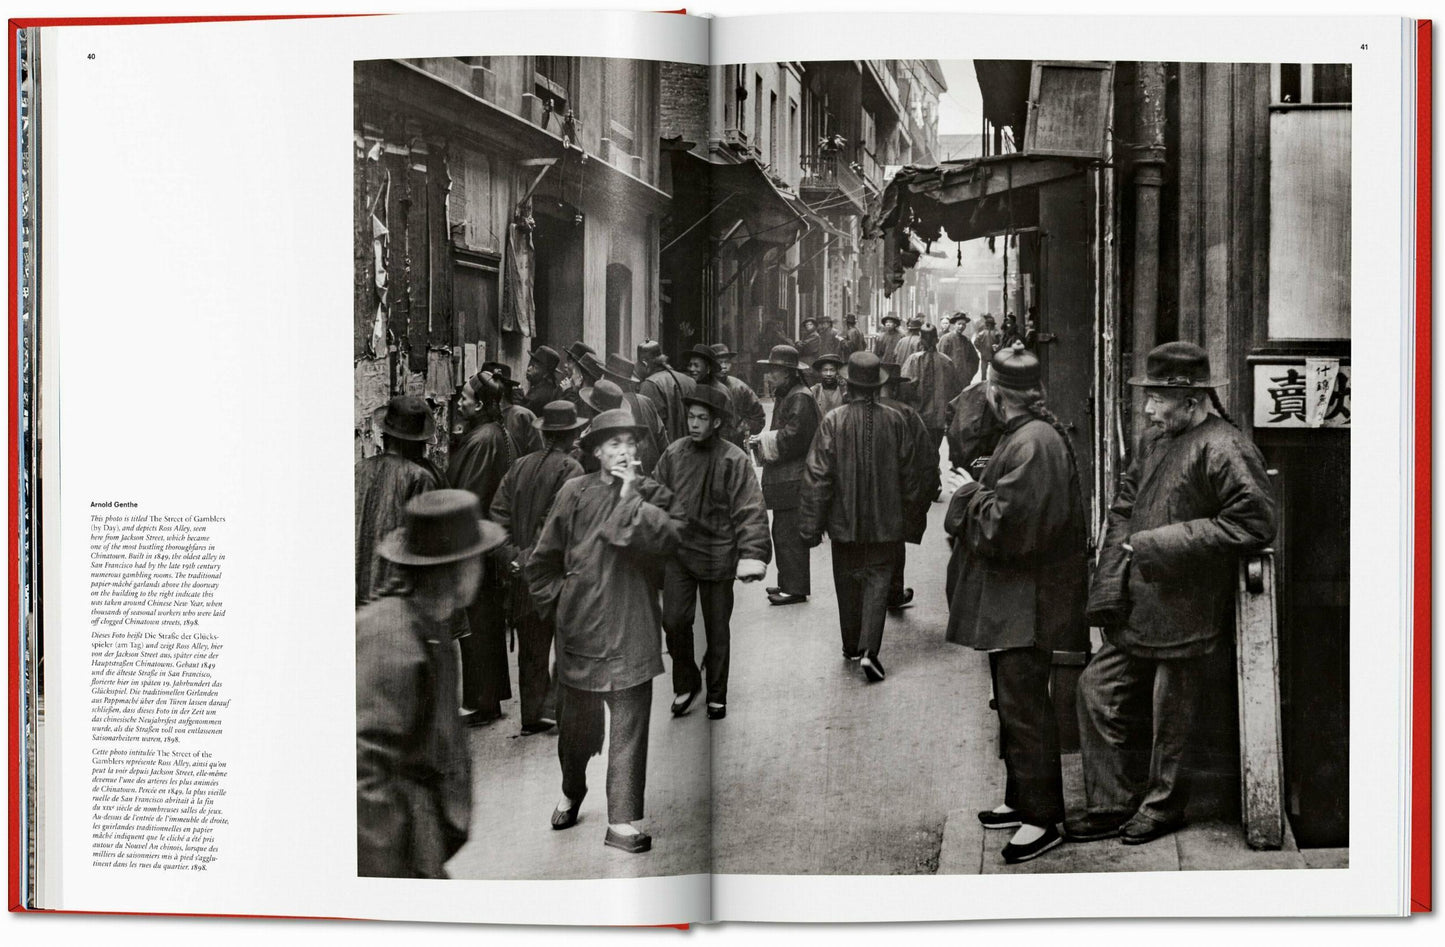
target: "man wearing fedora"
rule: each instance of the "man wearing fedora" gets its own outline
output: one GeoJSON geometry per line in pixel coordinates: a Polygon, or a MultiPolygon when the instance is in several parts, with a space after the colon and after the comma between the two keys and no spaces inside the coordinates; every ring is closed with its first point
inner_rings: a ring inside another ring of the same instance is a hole
{"type": "Polygon", "coordinates": [[[767,422],[766,412],[755,392],[746,382],[732,374],[733,359],[738,355],[725,343],[713,343],[712,348],[717,360],[716,376],[727,388],[730,401],[730,418],[723,431],[723,437],[736,445],[746,453],[748,439],[762,432],[767,422]]]}
{"type": "Polygon", "coordinates": [[[990,313],[984,313],[973,339],[973,343],[980,361],[981,378],[986,379],[991,369],[993,356],[998,347],[995,319],[990,313]]]}
{"type": "Polygon", "coordinates": [[[803,318],[801,329],[801,337],[794,344],[799,354],[801,365],[810,365],[821,353],[821,338],[817,328],[817,320],[811,317],[803,318]]]}
{"type": "Polygon", "coordinates": [[[1262,455],[1247,435],[1230,422],[1214,390],[1228,382],[1212,374],[1205,350],[1189,342],[1168,342],[1147,355],[1145,374],[1127,381],[1143,390],[1149,427],[1111,505],[1100,556],[1088,597],[1088,622],[1104,629],[1105,643],[1080,675],[1078,704],[1087,808],[1084,816],[1065,825],[1070,837],[1083,841],[1118,835],[1125,844],[1141,844],[1183,826],[1188,787],[1182,769],[1200,709],[1206,658],[1233,635],[1237,558],[1267,545],[1275,536],[1277,513],[1262,455]]]}
{"type": "Polygon", "coordinates": [[[834,353],[825,353],[813,362],[812,367],[820,380],[810,389],[818,405],[820,414],[825,416],[832,410],[843,405],[844,389],[839,379],[839,371],[845,363],[844,358],[834,353]]]}
{"type": "Polygon", "coordinates": [[[523,572],[540,613],[555,619],[559,710],[559,751],[563,797],[550,818],[554,830],[575,826],[587,790],[587,760],[602,751],[605,705],[608,715],[607,809],[609,825],[604,844],[633,854],[651,849],[651,837],[632,824],[643,817],[652,679],[663,672],[658,594],[664,562],[676,551],[687,517],[670,490],[637,472],[635,440],[639,432],[629,411],[617,408],[596,415],[582,439],[582,449],[598,459],[599,472],[568,480],[560,489],[523,572]]]}
{"type": "Polygon", "coordinates": [[[937,454],[943,442],[948,423],[948,407],[955,397],[963,390],[964,384],[953,361],[938,350],[938,333],[936,327],[925,325],[920,332],[921,348],[902,363],[902,375],[916,384],[918,411],[932,439],[933,452],[937,454]]]}
{"type": "MultiPolygon", "coordinates": [[[[667,445],[665,430],[650,399],[624,389],[609,378],[604,378],[579,393],[592,415],[622,407],[632,414],[641,432],[637,440],[637,454],[642,474],[651,476],[658,460],[667,445]]],[[[582,459],[584,469],[593,473],[595,460],[584,453],[582,459]]]]}
{"type": "Polygon", "coordinates": [[[377,552],[395,567],[397,579],[381,597],[356,611],[357,805],[357,872],[364,877],[446,878],[444,866],[468,838],[471,808],[470,759],[455,710],[456,663],[447,627],[450,618],[474,599],[480,580],[482,555],[502,542],[501,529],[483,520],[474,494],[441,488],[413,498],[404,509],[402,525],[380,544],[377,552]]]}
{"type": "Polygon", "coordinates": [[[857,315],[850,313],[845,318],[845,331],[841,337],[841,349],[839,354],[845,359],[854,352],[863,351],[866,347],[866,342],[862,332],[857,328],[857,315]]]}
{"type": "Polygon", "coordinates": [[[502,408],[504,426],[521,456],[542,448],[543,441],[537,430],[536,424],[537,416],[526,407],[520,393],[521,383],[512,379],[510,367],[501,362],[483,362],[482,370],[490,373],[506,390],[502,408]]]}
{"type": "Polygon", "coordinates": [[[897,544],[906,538],[906,513],[920,494],[915,439],[903,414],[878,402],[878,391],[888,379],[878,358],[870,353],[854,353],[842,373],[848,389],[846,403],[823,418],[806,459],[802,477],[798,527],[806,547],[820,545],[825,529],[830,539],[843,653],[850,660],[858,660],[868,682],[883,681],[885,672],[879,656],[897,544]]]}
{"type": "Polygon", "coordinates": [[[832,354],[837,355],[842,353],[843,341],[834,328],[834,321],[832,317],[825,314],[819,318],[818,339],[819,337],[818,355],[832,354]]]}
{"type": "Polygon", "coordinates": [[[954,364],[962,385],[966,387],[971,383],[978,371],[979,361],[978,353],[967,333],[969,317],[965,311],[953,313],[949,320],[948,331],[941,336],[938,346],[939,351],[950,358],[954,364]]]}
{"type": "Polygon", "coordinates": [[[1059,735],[1050,686],[1054,651],[1087,651],[1088,631],[1083,612],[1087,575],[1087,528],[1076,458],[1065,431],[1045,405],[1039,360],[1020,345],[997,352],[985,390],[988,408],[1002,427],[1002,437],[977,481],[965,475],[950,500],[944,527],[954,541],[946,582],[950,605],[946,641],[989,653],[1007,778],[1003,804],[977,814],[984,828],[1017,830],[1001,852],[1005,863],[1029,861],[1061,843],[1058,825],[1065,816],[1059,735]]]}
{"type": "Polygon", "coordinates": [[[562,393],[556,374],[561,358],[557,352],[548,346],[543,345],[532,351],[525,373],[528,386],[525,405],[536,417],[542,413],[546,404],[561,397],[562,393]]]}
{"type": "Polygon", "coordinates": [[[589,419],[592,415],[592,409],[581,399],[580,394],[583,389],[591,386],[603,376],[603,366],[596,356],[595,350],[581,341],[572,343],[566,350],[569,374],[564,384],[563,398],[573,403],[581,417],[589,419]]]}
{"type": "Polygon", "coordinates": [[[909,357],[922,348],[922,331],[926,321],[917,316],[908,320],[907,327],[907,334],[900,338],[894,348],[892,358],[887,360],[903,366],[907,365],[909,357]]]}
{"type": "Polygon", "coordinates": [[[899,331],[901,321],[895,313],[890,312],[881,318],[880,323],[883,327],[873,340],[870,351],[883,362],[896,362],[896,347],[902,336],[899,331]]]}
{"type": "MultiPolygon", "coordinates": [[[[469,725],[482,725],[502,717],[501,701],[512,698],[506,639],[506,615],[503,604],[508,578],[498,562],[488,560],[484,565],[480,594],[467,610],[468,633],[461,639],[462,667],[462,703],[469,725]]],[[[504,388],[489,372],[478,372],[463,387],[456,407],[467,427],[452,452],[447,473],[450,486],[475,493],[483,510],[489,510],[495,493],[518,451],[503,423],[504,388]]]]}
{"type": "Polygon", "coordinates": [[[556,725],[556,688],[549,673],[554,629],[551,619],[542,616],[532,600],[521,571],[530,556],[543,523],[562,484],[584,472],[569,451],[578,433],[588,422],[578,418],[571,403],[561,399],[545,406],[543,417],[536,422],[538,432],[545,440],[545,448],[515,460],[499,485],[489,510],[491,519],[508,533],[501,551],[510,582],[510,606],[518,640],[517,655],[522,734],[528,735],[545,731],[556,725]]]}
{"type": "Polygon", "coordinates": [[[444,478],[425,456],[426,447],[435,442],[435,421],[427,401],[415,396],[401,395],[394,398],[373,413],[373,429],[381,432],[384,449],[382,453],[358,461],[355,468],[355,604],[359,606],[371,600],[389,578],[390,566],[377,552],[378,544],[400,524],[404,505],[417,494],[444,486],[444,478]]]}
{"type": "Polygon", "coordinates": [[[729,397],[714,387],[699,384],[685,399],[689,435],[668,446],[657,466],[655,478],[672,492],[688,517],[676,555],[667,562],[663,588],[663,627],[673,664],[674,716],[686,713],[704,683],[694,659],[694,620],[700,600],[707,644],[702,664],[706,674],[706,698],[708,719],[722,719],[726,714],[734,579],[749,582],[764,578],[772,549],[762,491],[751,462],[741,448],[721,437],[730,415],[729,397]]]}
{"type": "Polygon", "coordinates": [[[639,374],[644,380],[639,387],[639,393],[649,398],[655,405],[666,429],[668,443],[686,435],[685,410],[681,397],[692,385],[691,379],[671,367],[658,342],[654,340],[646,340],[637,347],[639,374]]]}
{"type": "MultiPolygon", "coordinates": [[[[731,397],[726,384],[718,377],[719,365],[718,357],[712,345],[700,343],[684,354],[687,374],[692,380],[693,386],[704,385],[715,387],[726,396],[731,397]]],[[[687,410],[684,406],[684,419],[687,410]]]]}
{"type": "Polygon", "coordinates": [[[790,345],[777,345],[772,348],[768,359],[758,360],[766,370],[766,381],[774,392],[775,404],[768,431],[751,439],[762,466],[761,480],[766,506],[772,513],[772,539],[777,563],[778,585],[767,590],[771,605],[782,606],[805,602],[811,593],[809,548],[803,543],[798,517],[802,468],[821,419],[818,404],[802,378],[799,352],[790,345]]]}
{"type": "Polygon", "coordinates": [[[893,569],[890,579],[887,606],[891,611],[909,606],[914,598],[914,590],[906,585],[906,544],[921,545],[927,526],[927,518],[932,499],[938,492],[941,479],[936,449],[930,450],[931,436],[914,406],[899,398],[899,388],[908,382],[899,375],[899,365],[884,362],[881,366],[886,380],[879,394],[879,402],[901,413],[907,421],[916,445],[915,451],[920,489],[919,494],[905,512],[905,538],[896,544],[893,569]]]}

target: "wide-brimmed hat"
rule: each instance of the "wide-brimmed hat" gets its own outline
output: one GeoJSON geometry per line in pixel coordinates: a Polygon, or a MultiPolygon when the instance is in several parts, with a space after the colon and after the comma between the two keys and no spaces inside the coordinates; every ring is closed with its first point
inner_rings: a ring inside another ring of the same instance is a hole
{"type": "Polygon", "coordinates": [[[845,364],[845,360],[838,354],[833,352],[825,352],[812,362],[812,367],[814,371],[819,371],[824,364],[833,364],[841,367],[845,364]]]}
{"type": "Polygon", "coordinates": [[[1038,387],[1041,383],[1041,364],[1036,355],[1027,349],[1021,340],[1016,340],[1011,346],[1003,347],[995,352],[991,360],[990,380],[1003,387],[1020,390],[1025,390],[1038,387]]]}
{"type": "Polygon", "coordinates": [[[727,343],[720,342],[712,344],[711,348],[715,356],[718,360],[735,358],[738,354],[729,347],[727,343]]]}
{"type": "Polygon", "coordinates": [[[831,316],[827,315],[822,316],[818,317],[818,322],[824,324],[832,324],[834,320],[831,316]]]}
{"type": "Polygon", "coordinates": [[[637,425],[631,411],[625,408],[615,408],[601,412],[591,420],[590,426],[580,440],[580,446],[585,451],[590,451],[608,436],[623,431],[629,432],[640,438],[645,432],[645,428],[637,425]]]}
{"type": "Polygon", "coordinates": [[[587,425],[588,420],[577,416],[576,406],[567,400],[557,400],[545,404],[542,411],[542,416],[534,419],[533,426],[544,433],[559,433],[577,430],[587,425]]]}
{"type": "Polygon", "coordinates": [[[463,560],[483,553],[502,544],[508,534],[499,525],[483,519],[479,498],[468,490],[443,489],[424,492],[407,503],[403,510],[403,525],[390,533],[377,548],[378,554],[391,562],[414,566],[439,565],[463,560]]]}
{"type": "Polygon", "coordinates": [[[925,323],[921,318],[915,317],[908,320],[907,326],[910,330],[917,329],[921,329],[925,323]]]}
{"type": "Polygon", "coordinates": [[[961,321],[965,323],[969,322],[970,318],[966,312],[959,311],[961,312],[956,312],[949,317],[948,321],[951,325],[961,321]]]}
{"type": "Polygon", "coordinates": [[[585,343],[577,340],[565,348],[566,356],[575,361],[581,361],[586,356],[591,356],[595,357],[597,351],[585,343]]]}
{"type": "Polygon", "coordinates": [[[636,364],[621,355],[613,353],[608,355],[606,364],[603,369],[604,374],[608,377],[627,384],[637,383],[641,381],[636,375],[636,364]]]}
{"type": "Polygon", "coordinates": [[[783,368],[800,369],[799,354],[797,349],[790,345],[780,344],[772,347],[768,359],[757,359],[757,364],[783,368]]]}
{"type": "Polygon", "coordinates": [[[894,314],[890,313],[881,317],[880,322],[881,324],[885,324],[892,322],[895,327],[901,324],[901,319],[894,314]]]}
{"type": "Polygon", "coordinates": [[[1145,375],[1129,378],[1127,383],[1134,386],[1156,388],[1219,388],[1229,384],[1228,379],[1212,377],[1207,353],[1199,346],[1188,342],[1176,341],[1162,344],[1151,350],[1146,358],[1145,375]]]}
{"type": "Polygon", "coordinates": [[[869,351],[851,353],[846,365],[839,374],[846,384],[862,388],[879,388],[888,381],[890,374],[883,370],[880,359],[869,351]]]}
{"type": "Polygon", "coordinates": [[[520,387],[522,383],[513,379],[510,366],[500,362],[490,361],[482,363],[481,369],[490,373],[498,380],[511,387],[520,387]]]}
{"type": "Polygon", "coordinates": [[[373,427],[390,436],[406,441],[432,442],[435,435],[435,420],[425,399],[412,395],[400,395],[392,398],[385,406],[377,408],[373,414],[373,427]]]}
{"type": "Polygon", "coordinates": [[[605,378],[597,381],[594,385],[581,389],[578,395],[584,403],[599,413],[618,408],[622,406],[624,400],[622,387],[605,378]]]}
{"type": "Polygon", "coordinates": [[[531,351],[531,360],[539,362],[547,372],[555,371],[561,360],[561,356],[549,346],[543,345],[531,351]]]}
{"type": "Polygon", "coordinates": [[[717,368],[719,365],[718,355],[714,352],[712,346],[700,343],[696,345],[691,349],[683,353],[684,361],[688,358],[695,356],[705,359],[713,368],[717,368]]]}
{"type": "Polygon", "coordinates": [[[704,384],[694,384],[689,391],[683,393],[681,400],[686,404],[699,404],[705,406],[716,416],[727,418],[732,415],[730,400],[727,394],[715,386],[704,384]]]}

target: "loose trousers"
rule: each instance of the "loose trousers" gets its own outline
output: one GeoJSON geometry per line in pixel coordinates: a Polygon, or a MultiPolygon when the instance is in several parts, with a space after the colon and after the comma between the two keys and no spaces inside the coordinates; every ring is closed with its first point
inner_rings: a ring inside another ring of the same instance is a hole
{"type": "Polygon", "coordinates": [[[698,603],[701,602],[706,642],[703,664],[706,675],[706,700],[711,703],[726,704],[730,656],[730,620],[734,603],[733,579],[712,581],[698,579],[688,573],[677,560],[668,561],[664,577],[662,622],[667,646],[673,665],[673,686],[675,695],[691,693],[702,688],[702,677],[695,661],[694,624],[698,603]]]}
{"type": "Polygon", "coordinates": [[[1189,790],[1182,775],[1182,765],[1192,736],[1204,688],[1205,658],[1157,659],[1133,656],[1106,641],[1082,672],[1078,685],[1078,707],[1087,811],[1105,815],[1139,814],[1159,825],[1182,822],[1189,790]]]}
{"type": "Polygon", "coordinates": [[[901,599],[905,591],[906,543],[901,541],[896,544],[893,559],[893,566],[889,586],[889,600],[894,601],[901,599]]]}
{"type": "Polygon", "coordinates": [[[610,719],[606,784],[609,823],[633,822],[643,817],[652,692],[650,681],[620,691],[596,692],[580,690],[562,683],[559,698],[558,755],[561,766],[563,795],[575,802],[582,800],[588,792],[586,770],[590,757],[600,752],[604,720],[604,704],[610,719]]]}
{"type": "Polygon", "coordinates": [[[1019,812],[1022,823],[1038,826],[1054,825],[1063,820],[1065,812],[1058,727],[1049,688],[1053,653],[1045,649],[1027,647],[990,652],[1006,770],[1005,804],[1019,812]]]}
{"type": "Polygon", "coordinates": [[[897,542],[849,543],[833,541],[832,546],[833,571],[843,650],[848,654],[864,653],[876,656],[881,648],[890,582],[893,571],[897,542]]]}
{"type": "Polygon", "coordinates": [[[519,618],[517,625],[518,643],[518,674],[521,710],[521,722],[523,726],[536,725],[543,719],[555,720],[557,695],[555,680],[551,673],[551,662],[554,625],[533,611],[519,618]]]}
{"type": "Polygon", "coordinates": [[[798,508],[772,511],[772,536],[778,576],[778,586],[782,593],[796,595],[810,595],[810,551],[801,538],[798,508]]]}
{"type": "Polygon", "coordinates": [[[462,663],[462,706],[489,715],[500,714],[500,701],[512,698],[506,639],[506,626],[502,587],[484,583],[476,599],[466,610],[470,634],[460,639],[462,663]]]}

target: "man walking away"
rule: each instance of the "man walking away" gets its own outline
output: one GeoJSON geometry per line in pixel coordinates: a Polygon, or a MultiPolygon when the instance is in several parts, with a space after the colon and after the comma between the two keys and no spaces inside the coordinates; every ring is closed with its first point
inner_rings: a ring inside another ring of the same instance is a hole
{"type": "Polygon", "coordinates": [[[454,709],[457,669],[448,626],[450,617],[469,604],[477,593],[481,574],[480,557],[503,541],[500,529],[484,520],[475,496],[464,491],[441,489],[422,494],[406,504],[401,525],[379,545],[378,553],[395,567],[393,576],[379,598],[356,611],[357,815],[357,874],[368,877],[446,878],[445,863],[467,841],[471,811],[470,757],[454,709]]]}
{"type": "Polygon", "coordinates": [[[842,374],[849,391],[844,405],[823,418],[804,465],[798,528],[807,547],[819,545],[825,528],[830,537],[843,652],[849,660],[857,659],[869,683],[883,681],[885,673],[880,654],[889,584],[898,542],[904,541],[906,512],[919,496],[915,439],[902,413],[878,403],[877,394],[887,378],[876,355],[855,352],[842,374]]]}
{"type": "Polygon", "coordinates": [[[984,828],[1018,828],[1001,853],[1008,864],[1034,859],[1062,841],[1057,825],[1065,816],[1057,718],[1049,689],[1054,651],[1087,651],[1088,630],[1083,618],[1086,571],[1086,528],[1075,456],[1062,427],[1045,406],[1038,359],[1020,345],[996,354],[987,386],[988,406],[1003,427],[1003,437],[977,482],[967,478],[952,496],[944,527],[955,542],[948,573],[949,615],[947,641],[990,653],[1007,777],[1003,805],[977,814],[984,828]]]}
{"type": "Polygon", "coordinates": [[[490,518],[506,531],[506,541],[501,550],[510,583],[510,596],[518,640],[517,657],[521,712],[521,731],[524,736],[544,732],[556,725],[556,689],[550,670],[554,624],[549,618],[543,617],[532,600],[521,570],[531,555],[539,532],[562,484],[584,473],[580,465],[568,453],[576,434],[588,421],[578,418],[570,402],[559,400],[547,405],[536,426],[546,443],[544,450],[525,455],[511,465],[498,488],[490,508],[490,518]]]}
{"type": "Polygon", "coordinates": [[[639,374],[644,380],[639,387],[639,393],[649,398],[655,405],[666,429],[668,443],[686,435],[685,410],[681,396],[691,388],[692,380],[671,367],[657,342],[653,340],[646,340],[637,347],[639,374]]]}
{"type": "Polygon", "coordinates": [[[707,644],[703,664],[706,674],[707,716],[715,721],[726,716],[734,578],[748,583],[763,578],[772,552],[762,491],[749,458],[740,448],[720,436],[730,412],[727,396],[715,388],[699,384],[686,399],[689,436],[670,445],[657,465],[656,480],[672,492],[688,518],[676,556],[667,562],[663,590],[663,625],[673,665],[674,699],[671,712],[678,716],[687,712],[703,683],[694,659],[694,617],[700,599],[707,644]]]}
{"type": "Polygon", "coordinates": [[[586,768],[590,757],[601,753],[605,729],[608,743],[607,788],[608,826],[604,844],[633,854],[650,850],[652,839],[633,824],[643,818],[652,681],[663,669],[660,650],[661,620],[658,598],[663,560],[675,552],[686,517],[669,490],[637,472],[635,440],[639,432],[629,412],[619,409],[599,413],[582,439],[582,447],[599,461],[599,472],[567,481],[561,488],[523,572],[540,613],[555,620],[559,694],[558,747],[563,797],[550,817],[554,830],[575,826],[587,791],[586,768]],[[604,729],[604,706],[611,722],[604,729]]]}
{"type": "Polygon", "coordinates": [[[798,521],[799,491],[804,462],[821,418],[817,402],[802,380],[798,351],[790,345],[773,346],[768,359],[759,361],[767,370],[767,382],[774,392],[775,402],[769,430],[751,440],[763,468],[761,482],[767,508],[773,512],[772,537],[777,563],[778,585],[767,590],[771,606],[783,606],[805,602],[811,593],[809,548],[803,543],[798,521]]]}
{"type": "Polygon", "coordinates": [[[920,318],[916,317],[909,320],[907,326],[908,330],[907,334],[900,338],[894,348],[892,358],[887,360],[906,366],[910,356],[921,349],[922,345],[921,333],[925,322],[920,318]]]}
{"type": "Polygon", "coordinates": [[[1125,844],[1143,844],[1183,826],[1188,790],[1182,771],[1201,703],[1206,658],[1234,633],[1234,593],[1238,558],[1272,541],[1278,517],[1261,453],[1228,418],[1214,390],[1228,382],[1212,375],[1205,350],[1189,342],[1170,342],[1157,347],[1147,355],[1145,375],[1127,380],[1145,391],[1149,428],[1112,504],[1100,557],[1088,599],[1088,621],[1104,629],[1105,643],[1080,676],[1078,694],[1087,812],[1065,826],[1070,837],[1083,841],[1118,835],[1125,844]]]}
{"type": "Polygon", "coordinates": [[[920,332],[921,348],[902,365],[902,375],[916,384],[918,397],[918,412],[929,432],[934,454],[938,453],[943,442],[948,423],[948,406],[964,387],[955,365],[947,356],[938,351],[938,333],[934,326],[925,326],[920,332]]]}
{"type": "Polygon", "coordinates": [[[716,343],[712,346],[717,362],[716,377],[728,387],[731,417],[722,435],[746,453],[748,439],[762,432],[767,422],[766,412],[755,392],[746,382],[732,374],[733,359],[738,355],[724,343],[716,343]]]}
{"type": "Polygon", "coordinates": [[[887,604],[889,611],[907,607],[913,601],[914,589],[905,586],[906,544],[920,545],[927,526],[927,518],[932,499],[939,491],[940,473],[935,450],[931,450],[931,437],[914,407],[898,397],[898,388],[906,382],[898,374],[898,365],[884,362],[882,369],[887,380],[880,392],[879,402],[905,415],[914,440],[920,492],[914,503],[905,512],[905,538],[896,544],[894,563],[889,585],[887,604]]]}
{"type": "Polygon", "coordinates": [[[371,600],[377,589],[386,584],[392,567],[377,552],[378,544],[401,524],[403,508],[409,500],[426,491],[443,487],[445,480],[425,456],[425,448],[435,441],[435,421],[427,402],[417,396],[397,396],[373,413],[373,428],[382,432],[384,452],[359,461],[355,468],[355,605],[360,606],[371,600]]]}

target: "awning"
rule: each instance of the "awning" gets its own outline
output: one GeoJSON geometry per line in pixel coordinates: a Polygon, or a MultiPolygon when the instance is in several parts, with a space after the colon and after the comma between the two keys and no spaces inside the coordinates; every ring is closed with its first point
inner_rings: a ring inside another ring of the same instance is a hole
{"type": "Polygon", "coordinates": [[[806,206],[796,197],[783,193],[754,160],[732,164],[712,162],[689,151],[685,162],[710,192],[709,225],[716,236],[732,230],[732,236],[781,244],[792,243],[799,230],[809,226],[806,206]],[[733,229],[739,220],[742,227],[733,229]]]}

